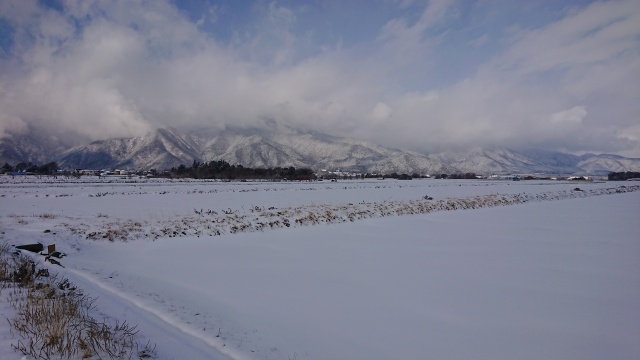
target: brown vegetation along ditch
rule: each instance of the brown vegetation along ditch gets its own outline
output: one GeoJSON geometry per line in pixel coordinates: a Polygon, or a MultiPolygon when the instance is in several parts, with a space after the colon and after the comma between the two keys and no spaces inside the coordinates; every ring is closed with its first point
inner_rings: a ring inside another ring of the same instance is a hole
{"type": "Polygon", "coordinates": [[[47,268],[38,268],[32,260],[7,244],[1,244],[0,249],[0,296],[5,297],[15,310],[15,316],[7,319],[15,340],[12,346],[18,352],[39,359],[142,359],[155,357],[155,348],[148,344],[141,347],[137,342],[137,328],[125,322],[97,321],[91,314],[95,309],[93,304],[94,299],[84,293],[66,279],[50,274],[47,268]]]}
{"type": "Polygon", "coordinates": [[[494,194],[463,198],[434,199],[428,195],[409,201],[393,201],[350,203],[339,205],[312,205],[286,208],[264,207],[257,206],[241,210],[225,209],[216,211],[211,209],[194,209],[192,214],[174,218],[154,221],[107,219],[99,226],[78,223],[64,223],[65,228],[75,235],[92,240],[127,241],[146,238],[157,239],[162,237],[211,236],[301,226],[342,223],[365,219],[416,214],[422,214],[439,211],[463,210],[520,204],[531,202],[549,201],[640,191],[640,185],[582,190],[578,187],[571,190],[549,192],[534,194],[521,193],[517,194],[494,194]]]}

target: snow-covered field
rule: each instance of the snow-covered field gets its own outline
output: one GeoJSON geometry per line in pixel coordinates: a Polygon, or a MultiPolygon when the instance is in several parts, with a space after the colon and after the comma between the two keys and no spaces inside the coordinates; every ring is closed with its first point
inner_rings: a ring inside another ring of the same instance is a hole
{"type": "MultiPolygon", "coordinates": [[[[130,179],[1,177],[0,182],[0,221],[2,242],[56,244],[57,249],[69,255],[60,260],[64,268],[37,261],[69,278],[94,297],[101,315],[138,324],[141,340],[155,342],[161,359],[640,359],[640,189],[636,183],[529,181],[423,180],[401,181],[386,180],[298,183],[221,182],[130,179]]],[[[0,357],[4,360],[23,357],[10,348],[11,336],[4,320],[0,332],[0,357]]],[[[11,317],[11,309],[0,296],[0,312],[11,317]]]]}

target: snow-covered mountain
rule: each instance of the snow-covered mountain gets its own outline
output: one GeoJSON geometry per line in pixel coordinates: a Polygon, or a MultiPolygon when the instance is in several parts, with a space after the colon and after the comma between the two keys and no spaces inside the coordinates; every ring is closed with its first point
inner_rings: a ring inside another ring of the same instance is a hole
{"type": "Polygon", "coordinates": [[[197,147],[191,138],[172,128],[156,130],[142,137],[104,140],[93,142],[87,145],[74,147],[61,154],[59,163],[62,168],[100,169],[109,168],[150,169],[150,168],[163,169],[182,164],[191,164],[193,160],[201,161],[197,147]]]}
{"type": "Polygon", "coordinates": [[[298,131],[291,129],[245,129],[231,128],[223,130],[202,129],[183,134],[174,128],[156,130],[142,137],[97,141],[87,145],[72,148],[64,152],[60,158],[60,166],[67,168],[87,168],[91,169],[114,168],[147,169],[151,168],[164,169],[182,164],[189,165],[194,161],[224,160],[232,164],[239,164],[250,167],[309,167],[313,169],[335,169],[382,173],[414,173],[455,172],[456,169],[444,164],[434,157],[417,153],[385,148],[377,145],[353,139],[333,137],[325,134],[298,131]]]}
{"type": "Polygon", "coordinates": [[[443,153],[437,155],[439,159],[454,166],[462,172],[472,172],[486,174],[511,174],[528,173],[533,174],[537,173],[546,174],[571,174],[582,171],[577,166],[580,157],[574,155],[548,151],[538,150],[515,151],[507,148],[496,146],[492,147],[476,148],[468,152],[456,153],[443,153]]]}
{"type": "Polygon", "coordinates": [[[566,174],[606,175],[610,172],[633,171],[640,171],[640,159],[626,158],[618,155],[606,154],[587,154],[580,156],[558,152],[536,149],[515,150],[497,146],[477,148],[467,152],[441,153],[436,155],[437,158],[463,172],[473,172],[483,174],[566,174]]]}
{"type": "Polygon", "coordinates": [[[0,138],[0,164],[8,163],[13,165],[24,162],[42,165],[57,160],[62,152],[70,147],[65,142],[54,136],[49,136],[42,132],[34,131],[28,131],[27,133],[7,136],[0,138]]]}
{"type": "Polygon", "coordinates": [[[592,154],[587,154],[580,156],[580,160],[576,167],[589,174],[604,175],[613,172],[640,171],[640,159],[636,158],[627,158],[622,156],[610,154],[602,154],[598,155],[592,154]]]}
{"type": "Polygon", "coordinates": [[[201,146],[201,153],[204,160],[222,160],[254,167],[269,167],[280,166],[309,167],[313,169],[337,169],[376,173],[414,173],[454,172],[455,169],[428,155],[386,148],[378,145],[354,139],[337,137],[315,132],[303,132],[291,129],[265,130],[228,129],[215,134],[208,134],[202,131],[194,132],[193,136],[201,146]]]}
{"type": "Polygon", "coordinates": [[[387,148],[364,141],[278,126],[272,126],[265,128],[242,129],[238,128],[217,129],[211,128],[195,130],[185,133],[173,128],[159,129],[141,137],[104,140],[67,149],[59,142],[34,136],[6,137],[0,145],[0,161],[12,163],[31,161],[42,164],[56,160],[62,168],[104,169],[109,168],[142,169],[166,169],[182,164],[189,165],[194,161],[224,160],[230,163],[251,167],[307,167],[317,170],[323,169],[377,173],[416,173],[429,174],[470,172],[483,175],[498,174],[573,174],[604,175],[612,171],[640,171],[640,160],[607,154],[587,154],[580,156],[538,149],[515,150],[497,146],[478,148],[465,152],[447,152],[426,155],[415,152],[387,148]]]}

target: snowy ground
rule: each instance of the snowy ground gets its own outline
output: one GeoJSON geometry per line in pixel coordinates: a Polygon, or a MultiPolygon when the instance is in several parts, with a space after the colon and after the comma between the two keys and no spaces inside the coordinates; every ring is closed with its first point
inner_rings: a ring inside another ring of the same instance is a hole
{"type": "MultiPolygon", "coordinates": [[[[66,276],[98,299],[96,303],[103,315],[138,324],[141,336],[157,344],[160,359],[415,359],[628,359],[640,357],[640,240],[640,192],[633,182],[603,183],[424,180],[293,183],[230,183],[191,181],[64,179],[0,178],[0,224],[4,243],[21,244],[34,242],[53,243],[69,256],[61,260],[65,268],[44,264],[66,276]]],[[[10,335],[4,324],[0,331],[0,358],[21,358],[10,349],[10,335]]],[[[10,315],[11,310],[0,296],[0,312],[10,315]]]]}

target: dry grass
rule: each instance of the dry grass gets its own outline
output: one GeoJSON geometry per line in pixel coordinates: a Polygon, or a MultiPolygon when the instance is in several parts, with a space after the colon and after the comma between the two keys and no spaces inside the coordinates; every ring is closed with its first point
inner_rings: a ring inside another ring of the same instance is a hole
{"type": "Polygon", "coordinates": [[[183,216],[168,220],[139,222],[118,220],[106,221],[97,229],[92,227],[90,232],[82,229],[78,226],[68,228],[75,234],[91,240],[128,241],[144,238],[156,239],[164,237],[173,238],[187,236],[215,236],[245,232],[264,231],[272,229],[350,222],[366,219],[421,214],[442,211],[453,211],[513,205],[531,202],[550,201],[635,191],[640,191],[640,186],[621,186],[613,188],[557,191],[534,194],[521,193],[515,194],[493,194],[462,198],[454,198],[434,199],[429,195],[417,196],[415,200],[401,201],[362,202],[357,204],[327,205],[314,204],[306,206],[283,208],[253,206],[248,209],[223,209],[219,212],[209,209],[193,209],[194,214],[183,216]]]}
{"type": "Polygon", "coordinates": [[[20,225],[26,225],[29,223],[28,221],[23,218],[25,217],[15,214],[11,213],[13,214],[9,214],[8,217],[14,219],[15,222],[20,225]]]}
{"type": "Polygon", "coordinates": [[[35,263],[27,257],[15,253],[7,244],[0,246],[0,295],[5,296],[16,311],[15,317],[7,319],[16,341],[12,345],[15,350],[38,359],[117,359],[156,358],[155,346],[151,347],[149,343],[141,348],[136,339],[137,329],[126,322],[110,323],[106,321],[98,321],[90,315],[95,311],[93,298],[84,294],[66,279],[50,275],[47,269],[36,269],[35,263]]]}

